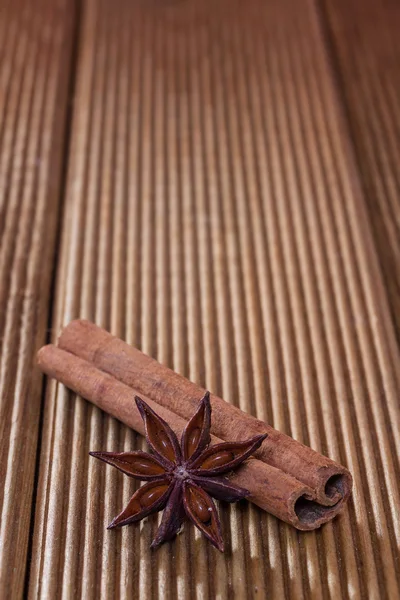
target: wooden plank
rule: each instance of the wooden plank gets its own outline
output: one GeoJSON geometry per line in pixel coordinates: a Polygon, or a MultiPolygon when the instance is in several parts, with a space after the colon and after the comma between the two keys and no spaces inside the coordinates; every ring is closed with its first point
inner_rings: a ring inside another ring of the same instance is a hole
{"type": "Polygon", "coordinates": [[[1,3],[0,38],[0,280],[0,512],[0,597],[19,598],[23,594],[30,529],[42,393],[42,379],[33,362],[37,348],[45,342],[48,319],[50,286],[53,267],[60,194],[61,172],[72,34],[71,4],[63,0],[56,3],[43,0],[33,3],[28,0],[1,3]]]}
{"type": "Polygon", "coordinates": [[[229,550],[221,556],[189,525],[176,540],[154,553],[148,548],[157,523],[154,519],[121,531],[107,532],[105,527],[134,490],[129,480],[89,459],[88,450],[145,447],[135,434],[55,383],[47,386],[29,597],[135,598],[394,598],[400,593],[395,549],[399,541],[399,354],[360,182],[314,2],[289,0],[274,3],[218,1],[174,3],[86,0],[84,13],[71,147],[53,330],[77,316],[88,318],[232,402],[348,466],[356,478],[353,498],[343,516],[319,531],[303,534],[248,505],[223,508],[223,526],[229,550]]]}
{"type": "Polygon", "coordinates": [[[390,300],[392,315],[396,325],[398,341],[400,341],[400,138],[400,46],[398,40],[400,28],[400,4],[394,1],[362,0],[325,1],[325,9],[332,49],[348,113],[349,122],[361,171],[370,219],[390,300]]]}

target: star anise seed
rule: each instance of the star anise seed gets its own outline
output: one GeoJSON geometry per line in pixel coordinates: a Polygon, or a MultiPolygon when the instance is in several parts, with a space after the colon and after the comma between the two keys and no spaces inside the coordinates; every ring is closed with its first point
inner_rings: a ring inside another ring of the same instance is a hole
{"type": "Polygon", "coordinates": [[[146,438],[153,454],[140,451],[126,452],[90,452],[91,455],[115,467],[129,476],[146,482],[133,495],[125,509],[112,521],[108,529],[136,522],[153,513],[164,509],[161,524],[150,547],[154,548],[173,537],[180,528],[185,514],[221,552],[224,548],[218,513],[211,497],[233,503],[249,495],[248,490],[239,487],[220,475],[234,470],[259,447],[267,435],[259,435],[242,442],[227,442],[210,446],[211,408],[209,391],[200,402],[198,409],[185,428],[180,443],[170,426],[162,419],[140,398],[136,397],[136,403],[144,422],[146,438]]]}

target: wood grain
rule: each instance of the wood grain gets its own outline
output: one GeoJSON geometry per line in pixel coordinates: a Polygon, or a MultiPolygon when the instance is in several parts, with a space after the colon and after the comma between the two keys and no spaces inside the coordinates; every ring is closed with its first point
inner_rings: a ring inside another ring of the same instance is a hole
{"type": "Polygon", "coordinates": [[[0,334],[2,349],[0,412],[1,549],[0,562],[2,585],[20,598],[29,561],[29,598],[291,598],[397,598],[400,594],[399,549],[400,355],[396,334],[398,275],[398,197],[396,100],[397,70],[396,2],[287,0],[271,1],[83,0],[69,148],[64,135],[66,86],[73,40],[71,2],[1,0],[0,128],[0,225],[1,239],[0,334]],[[148,549],[156,527],[154,519],[117,533],[104,529],[134,490],[129,480],[88,460],[88,450],[145,448],[142,438],[57,384],[48,383],[43,410],[38,477],[34,487],[41,383],[36,370],[32,376],[32,353],[43,341],[50,307],[54,339],[72,318],[88,318],[192,380],[344,465],[354,474],[354,496],[344,514],[317,532],[300,533],[249,505],[228,507],[221,516],[229,550],[222,557],[189,525],[175,542],[153,553],[148,549]],[[64,142],[68,167],[60,235],[55,224],[60,199],[60,142],[64,142]],[[58,268],[54,302],[48,302],[52,266],[58,268]],[[35,513],[32,545],[27,554],[31,513],[35,513]],[[53,263],[55,237],[61,246],[53,263]]]}
{"type": "Polygon", "coordinates": [[[67,2],[25,1],[2,2],[0,26],[0,305],[0,514],[0,594],[2,598],[21,598],[24,587],[32,510],[32,503],[41,407],[42,379],[34,365],[34,355],[45,340],[48,320],[50,283],[54,265],[54,254],[60,196],[62,153],[64,142],[72,32],[72,14],[67,2]]]}

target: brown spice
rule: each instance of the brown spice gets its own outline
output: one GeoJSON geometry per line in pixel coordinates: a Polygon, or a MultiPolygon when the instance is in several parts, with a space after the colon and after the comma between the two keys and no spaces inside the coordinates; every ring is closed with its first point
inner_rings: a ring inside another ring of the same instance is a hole
{"type": "Polygon", "coordinates": [[[265,439],[267,434],[258,436],[242,442],[227,442],[210,446],[211,408],[208,391],[201,400],[197,410],[184,429],[180,445],[173,429],[139,397],[135,398],[137,407],[143,419],[147,441],[154,454],[149,454],[141,451],[121,452],[90,452],[91,455],[115,467],[124,473],[137,479],[147,481],[133,495],[124,510],[113,520],[108,529],[137,522],[155,512],[164,510],[161,524],[150,547],[155,548],[162,543],[173,538],[179,530],[185,514],[211,542],[219,551],[224,551],[224,545],[218,513],[211,497],[228,502],[235,502],[249,496],[249,491],[236,485],[221,475],[231,472],[244,462],[265,439]]]}
{"type": "MultiPolygon", "coordinates": [[[[185,426],[184,419],[164,406],[158,404],[150,397],[126,385],[113,376],[97,368],[94,364],[50,344],[42,348],[38,354],[38,362],[41,369],[48,375],[55,378],[79,394],[140,433],[144,434],[143,423],[135,402],[135,396],[140,395],[163,419],[169,423],[177,435],[181,435],[185,426]]],[[[351,491],[351,474],[344,480],[349,483],[334,505],[329,497],[326,505],[317,500],[316,490],[307,485],[297,478],[265,462],[252,458],[245,463],[231,478],[232,482],[250,491],[250,500],[270,513],[302,530],[314,529],[333,518],[342,508],[351,491]]],[[[80,333],[75,342],[75,350],[83,353],[86,346],[94,361],[107,356],[109,345],[98,346],[98,357],[93,350],[98,341],[97,336],[102,330],[85,322],[74,322],[63,332],[70,331],[71,325],[78,326],[80,333]],[[84,331],[84,338],[80,337],[84,331]]],[[[130,347],[123,343],[119,360],[125,364],[127,362],[125,354],[130,347]]],[[[182,390],[179,385],[173,392],[184,404],[187,400],[182,394],[182,390]]],[[[297,458],[297,470],[299,475],[304,465],[303,458],[300,454],[297,458]]],[[[152,368],[163,372],[166,368],[150,359],[152,368]]],[[[214,414],[221,422],[220,406],[213,404],[214,414]]],[[[230,418],[232,435],[227,438],[237,439],[237,432],[230,418]]],[[[263,431],[256,431],[255,435],[267,433],[270,428],[265,423],[263,431]]],[[[148,377],[147,372],[143,371],[137,375],[139,379],[148,377]]],[[[234,413],[240,420],[244,414],[236,409],[234,413]]],[[[186,380],[178,376],[181,384],[186,390],[186,380]]],[[[320,456],[321,462],[329,460],[310,450],[313,455],[320,456]]],[[[212,436],[212,443],[218,443],[223,440],[212,436]]],[[[117,339],[104,332],[108,337],[109,343],[117,339]]],[[[289,445],[283,443],[283,453],[287,452],[289,445]]],[[[114,347],[109,357],[115,360],[114,347]]],[[[199,392],[199,387],[187,382],[199,392]]],[[[337,492],[343,491],[343,487],[337,486],[337,492]]],[[[161,378],[157,386],[163,385],[161,378]]],[[[246,437],[253,434],[248,430],[246,437]]],[[[338,464],[336,473],[341,471],[338,464]]],[[[341,468],[346,477],[346,469],[341,468]]],[[[143,384],[138,381],[138,388],[143,384]]],[[[260,422],[250,417],[252,421],[260,422]]]]}

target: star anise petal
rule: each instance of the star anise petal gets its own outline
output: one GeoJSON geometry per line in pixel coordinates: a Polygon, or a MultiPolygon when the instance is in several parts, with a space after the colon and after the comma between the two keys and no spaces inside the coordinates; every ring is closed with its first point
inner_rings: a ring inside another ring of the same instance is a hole
{"type": "Polygon", "coordinates": [[[212,477],[214,478],[201,477],[192,475],[191,478],[194,482],[201,486],[203,490],[216,499],[227,502],[236,502],[245,498],[250,495],[249,491],[234,484],[225,478],[220,478],[212,477]]]}
{"type": "Polygon", "coordinates": [[[212,446],[198,457],[191,467],[195,474],[200,475],[211,476],[225,473],[235,468],[250,456],[261,444],[267,436],[267,434],[263,434],[242,442],[226,442],[212,446]]]}
{"type": "Polygon", "coordinates": [[[136,522],[153,513],[163,509],[167,502],[169,496],[172,490],[172,486],[169,479],[165,477],[164,480],[152,481],[147,483],[142,486],[134,493],[125,509],[109,524],[108,529],[136,522]]]}
{"type": "Polygon", "coordinates": [[[182,498],[183,490],[181,481],[176,481],[165,506],[160,526],[152,543],[151,548],[155,548],[164,542],[173,538],[181,527],[184,517],[183,502],[182,498]]]}
{"type": "Polygon", "coordinates": [[[103,461],[115,467],[119,470],[131,477],[142,480],[151,480],[158,479],[166,474],[166,470],[162,463],[158,460],[156,456],[141,451],[123,452],[103,452],[89,452],[90,455],[103,461]]]}
{"type": "Polygon", "coordinates": [[[135,398],[137,406],[144,422],[147,441],[159,459],[167,468],[171,468],[176,464],[181,464],[181,453],[179,443],[175,434],[168,424],[151,409],[150,406],[137,396],[135,398]]]}
{"type": "Polygon", "coordinates": [[[199,486],[192,481],[184,481],[183,486],[183,502],[186,514],[189,518],[198,528],[211,542],[214,546],[222,552],[224,551],[224,543],[222,538],[220,520],[214,503],[208,494],[199,486]]]}
{"type": "Polygon", "coordinates": [[[181,449],[184,461],[190,460],[194,461],[200,454],[210,443],[211,412],[210,399],[210,393],[206,392],[200,402],[198,409],[188,423],[182,435],[181,442],[181,449]]]}

